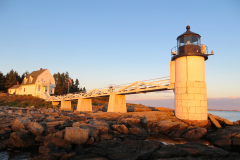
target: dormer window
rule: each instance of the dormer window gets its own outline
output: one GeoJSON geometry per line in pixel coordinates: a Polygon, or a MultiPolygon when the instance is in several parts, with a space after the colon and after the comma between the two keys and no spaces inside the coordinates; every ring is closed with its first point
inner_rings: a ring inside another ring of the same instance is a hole
{"type": "Polygon", "coordinates": [[[33,79],[32,75],[31,77],[30,75],[29,82],[30,83],[32,83],[33,79]]]}
{"type": "Polygon", "coordinates": [[[24,84],[26,84],[28,79],[25,77],[24,80],[24,84]]]}

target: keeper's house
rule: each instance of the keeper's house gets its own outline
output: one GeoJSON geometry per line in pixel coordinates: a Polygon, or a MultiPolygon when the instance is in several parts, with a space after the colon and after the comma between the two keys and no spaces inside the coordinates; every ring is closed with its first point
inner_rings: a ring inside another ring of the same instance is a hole
{"type": "Polygon", "coordinates": [[[21,85],[17,84],[8,89],[9,94],[14,94],[14,91],[16,95],[30,95],[39,97],[44,99],[48,99],[50,96],[50,94],[54,94],[55,86],[56,88],[55,81],[52,75],[49,71],[48,69],[44,69],[40,68],[40,70],[36,71],[34,71],[23,79],[23,81],[21,85]]]}

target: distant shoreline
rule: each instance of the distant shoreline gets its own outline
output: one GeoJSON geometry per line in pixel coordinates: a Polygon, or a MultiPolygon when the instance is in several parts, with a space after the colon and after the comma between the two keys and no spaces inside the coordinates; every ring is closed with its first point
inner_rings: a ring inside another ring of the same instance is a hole
{"type": "Polygon", "coordinates": [[[208,111],[229,111],[236,112],[240,112],[239,110],[220,110],[212,109],[208,109],[208,111]]]}

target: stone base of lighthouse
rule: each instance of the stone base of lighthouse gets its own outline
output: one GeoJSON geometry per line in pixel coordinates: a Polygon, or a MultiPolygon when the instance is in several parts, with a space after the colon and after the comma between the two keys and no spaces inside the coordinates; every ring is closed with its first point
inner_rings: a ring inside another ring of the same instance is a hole
{"type": "Polygon", "coordinates": [[[207,100],[206,87],[206,83],[202,81],[189,81],[185,82],[176,82],[175,85],[175,113],[176,117],[180,119],[191,120],[207,120],[207,100]]]}
{"type": "Polygon", "coordinates": [[[176,117],[180,119],[191,120],[207,120],[207,98],[205,78],[205,61],[204,57],[198,56],[182,56],[184,57],[180,57],[175,60],[175,113],[176,117]]]}

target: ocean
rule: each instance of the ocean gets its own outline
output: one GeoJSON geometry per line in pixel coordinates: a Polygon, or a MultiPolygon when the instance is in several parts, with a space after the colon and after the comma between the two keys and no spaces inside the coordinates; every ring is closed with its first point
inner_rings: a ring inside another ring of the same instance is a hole
{"type": "Polygon", "coordinates": [[[239,120],[240,120],[240,112],[234,111],[208,111],[208,113],[210,113],[214,115],[219,116],[223,118],[227,119],[232,122],[239,120]]]}

